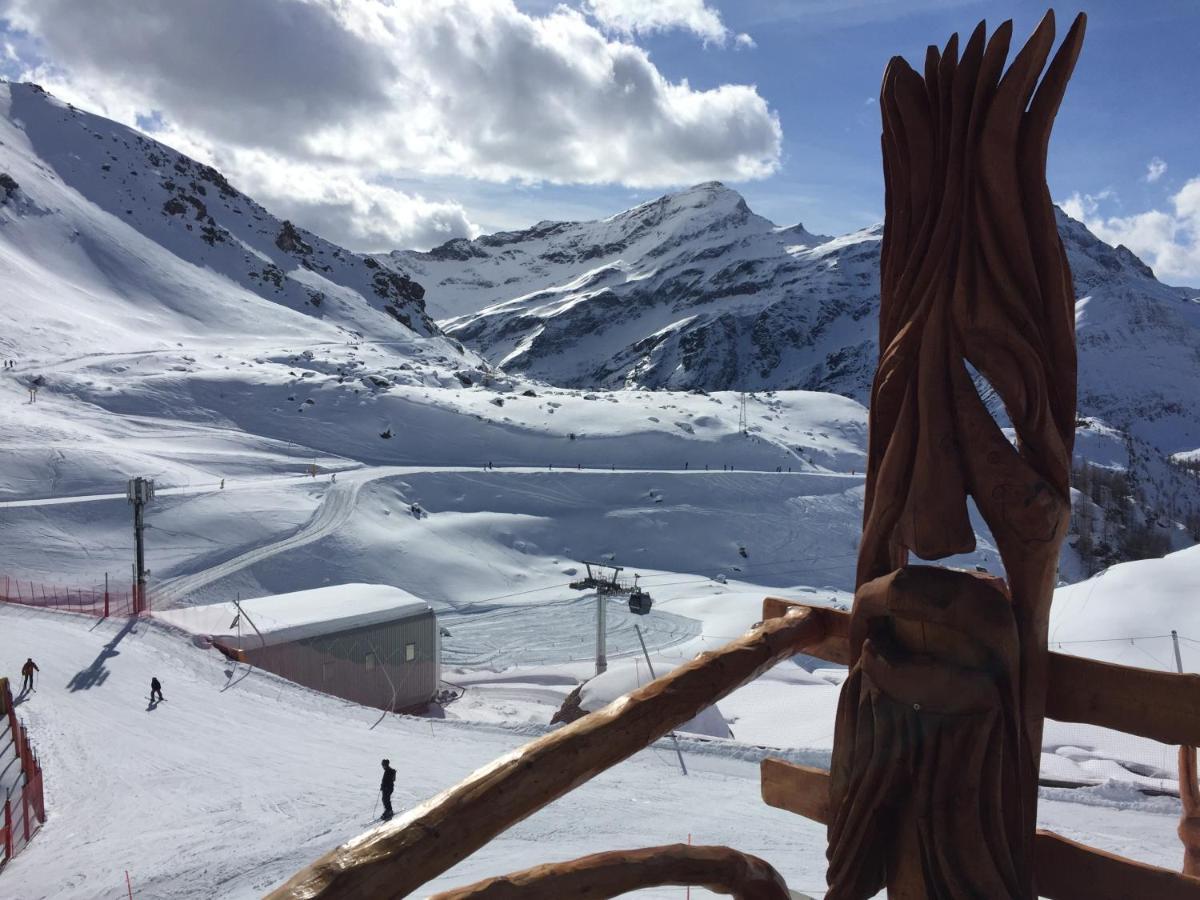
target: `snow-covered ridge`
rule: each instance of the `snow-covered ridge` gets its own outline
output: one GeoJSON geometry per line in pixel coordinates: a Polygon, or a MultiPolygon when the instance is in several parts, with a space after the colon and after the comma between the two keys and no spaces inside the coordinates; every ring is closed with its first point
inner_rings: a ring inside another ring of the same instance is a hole
{"type": "Polygon", "coordinates": [[[0,339],[0,351],[18,357],[87,339],[88,348],[122,349],[132,341],[159,347],[172,333],[194,332],[196,325],[237,336],[309,329],[379,339],[407,339],[438,334],[423,306],[423,288],[391,262],[351,252],[277,218],[237,190],[219,172],[135,131],[58,101],[36,85],[0,83],[0,269],[5,281],[4,312],[13,314],[0,339]]]}

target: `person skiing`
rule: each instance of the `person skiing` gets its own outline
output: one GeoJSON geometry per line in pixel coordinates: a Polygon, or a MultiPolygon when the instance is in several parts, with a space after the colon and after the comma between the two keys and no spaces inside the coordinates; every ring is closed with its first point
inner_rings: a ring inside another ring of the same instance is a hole
{"type": "Polygon", "coordinates": [[[21,671],[23,678],[22,692],[33,689],[34,676],[33,673],[40,670],[36,663],[29,657],[23,665],[21,671]]]}
{"type": "Polygon", "coordinates": [[[380,788],[384,810],[381,821],[389,821],[393,816],[393,811],[391,803],[391,798],[394,788],[396,770],[390,766],[390,759],[382,759],[381,764],[384,771],[381,782],[380,788]]]}
{"type": "Polygon", "coordinates": [[[150,699],[151,703],[163,701],[161,685],[157,677],[152,677],[150,685],[151,689],[150,699]]]}

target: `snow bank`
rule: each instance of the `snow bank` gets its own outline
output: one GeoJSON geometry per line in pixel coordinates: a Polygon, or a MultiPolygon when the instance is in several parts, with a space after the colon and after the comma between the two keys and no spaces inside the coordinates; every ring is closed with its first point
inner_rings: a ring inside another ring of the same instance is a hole
{"type": "Polygon", "coordinates": [[[1051,611],[1050,646],[1069,653],[1110,662],[1147,668],[1174,670],[1173,649],[1169,631],[1176,630],[1183,639],[1183,661],[1187,670],[1196,671],[1200,656],[1200,620],[1200,550],[1199,546],[1184,549],[1160,558],[1114,565],[1089,580],[1057,589],[1051,611]]]}
{"type": "MultiPolygon", "coordinates": [[[[625,659],[613,665],[605,672],[587,681],[580,690],[580,707],[588,712],[599,710],[618,698],[635,690],[653,680],[644,661],[636,659],[625,659]]],[[[713,705],[704,709],[694,717],[679,727],[678,731],[721,738],[731,738],[732,734],[717,706],[713,705]]],[[[660,662],[655,668],[655,674],[659,677],[665,676],[677,666],[660,662]]]]}

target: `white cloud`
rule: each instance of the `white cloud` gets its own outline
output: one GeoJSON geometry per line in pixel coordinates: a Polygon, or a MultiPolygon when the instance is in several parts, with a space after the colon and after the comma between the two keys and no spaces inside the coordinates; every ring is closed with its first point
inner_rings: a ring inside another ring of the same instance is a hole
{"type": "Polygon", "coordinates": [[[1123,244],[1148,263],[1160,279],[1168,283],[1200,285],[1200,176],[1188,181],[1181,190],[1171,197],[1171,211],[1153,210],[1127,216],[1100,216],[1100,201],[1112,197],[1111,191],[1096,195],[1081,195],[1077,192],[1060,204],[1067,214],[1083,222],[1096,235],[1110,244],[1123,244]]]}
{"type": "Polygon", "coordinates": [[[1153,183],[1159,180],[1167,170],[1167,164],[1160,158],[1154,156],[1147,165],[1147,171],[1144,180],[1149,183],[1153,183]]]}
{"type": "Polygon", "coordinates": [[[481,231],[469,218],[465,209],[458,202],[437,202],[381,184],[367,182],[352,169],[288,162],[254,151],[242,151],[229,167],[240,173],[239,187],[280,217],[303,222],[307,228],[336,243],[366,251],[388,251],[399,247],[425,249],[438,245],[452,238],[477,236],[481,231]]]}
{"type": "MultiPolygon", "coordinates": [[[[78,105],[130,124],[156,114],[173,140],[208,146],[236,183],[250,185],[275,163],[283,173],[298,166],[327,172],[320,197],[309,191],[316,215],[346,209],[347,228],[369,236],[379,220],[401,224],[398,193],[379,187],[398,177],[444,176],[531,183],[616,184],[654,189],[712,179],[736,181],[766,177],[780,164],[780,122],[754,86],[727,84],[703,91],[665,78],[642,48],[609,36],[580,12],[562,5],[543,15],[525,14],[510,0],[432,0],[395,4],[382,0],[95,0],[6,0],[5,16],[34,39],[41,60],[26,61],[23,75],[78,105]],[[338,194],[327,184],[350,173],[354,180],[338,194]]],[[[695,23],[713,35],[725,25],[700,18],[695,23]]],[[[299,212],[296,220],[319,230],[299,212]]],[[[705,11],[703,2],[683,5],[705,11]]]]}
{"type": "Polygon", "coordinates": [[[1097,214],[1101,202],[1110,200],[1119,203],[1119,199],[1115,191],[1111,188],[1107,188],[1095,194],[1081,194],[1077,191],[1065,200],[1059,202],[1059,206],[1070,216],[1079,221],[1084,221],[1097,214]]]}
{"type": "Polygon", "coordinates": [[[585,0],[584,9],[606,30],[626,35],[643,34],[678,29],[692,32],[706,42],[724,45],[732,36],[739,47],[755,47],[752,37],[743,33],[733,36],[722,20],[720,13],[703,0],[585,0]]]}

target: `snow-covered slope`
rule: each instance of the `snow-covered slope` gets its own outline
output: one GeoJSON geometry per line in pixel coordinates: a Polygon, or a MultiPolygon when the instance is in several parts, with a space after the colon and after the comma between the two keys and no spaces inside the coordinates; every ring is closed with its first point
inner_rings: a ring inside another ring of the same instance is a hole
{"type": "MultiPolygon", "coordinates": [[[[380,758],[389,757],[397,771],[395,806],[405,811],[544,731],[544,727],[392,716],[322,695],[196,647],[187,637],[154,622],[108,620],[0,606],[0,671],[13,672],[32,650],[41,669],[36,692],[17,709],[29,729],[45,770],[47,824],[0,877],[0,892],[24,900],[86,900],[123,895],[127,871],[135,896],[162,898],[259,898],[308,861],[375,824],[380,758]],[[155,705],[147,703],[149,678],[159,677],[166,700],[155,705]]],[[[422,894],[463,885],[486,876],[605,850],[679,842],[726,844],[760,855],[778,868],[792,888],[814,897],[823,894],[826,836],[824,827],[761,803],[757,759],[774,754],[826,766],[837,688],[787,663],[722,702],[723,710],[737,710],[736,743],[680,739],[689,774],[681,774],[670,742],[659,742],[520,823],[428,885],[422,894]],[[752,745],[765,734],[770,742],[803,740],[772,752],[752,745]]],[[[1178,863],[1176,798],[1142,796],[1131,785],[1140,778],[1113,761],[1111,735],[1061,732],[1057,754],[1043,754],[1043,772],[1055,756],[1073,777],[1124,775],[1125,781],[1074,791],[1043,789],[1038,824],[1109,851],[1173,869],[1178,863]]],[[[492,686],[506,697],[569,680],[545,670],[522,681],[519,672],[492,686]]],[[[678,887],[639,892],[646,898],[679,898],[678,887]]],[[[1151,759],[1143,748],[1126,745],[1123,760],[1151,759]]],[[[493,699],[493,716],[507,704],[493,699]]]]}
{"type": "Polygon", "coordinates": [[[6,324],[0,335],[0,355],[20,360],[44,353],[98,353],[161,348],[204,334],[214,339],[298,335],[342,341],[354,335],[371,339],[409,340],[437,333],[422,304],[423,289],[389,262],[352,253],[278,219],[232,187],[220,173],[126,127],[63,104],[32,84],[0,84],[0,202],[0,312],[6,324]]]}

